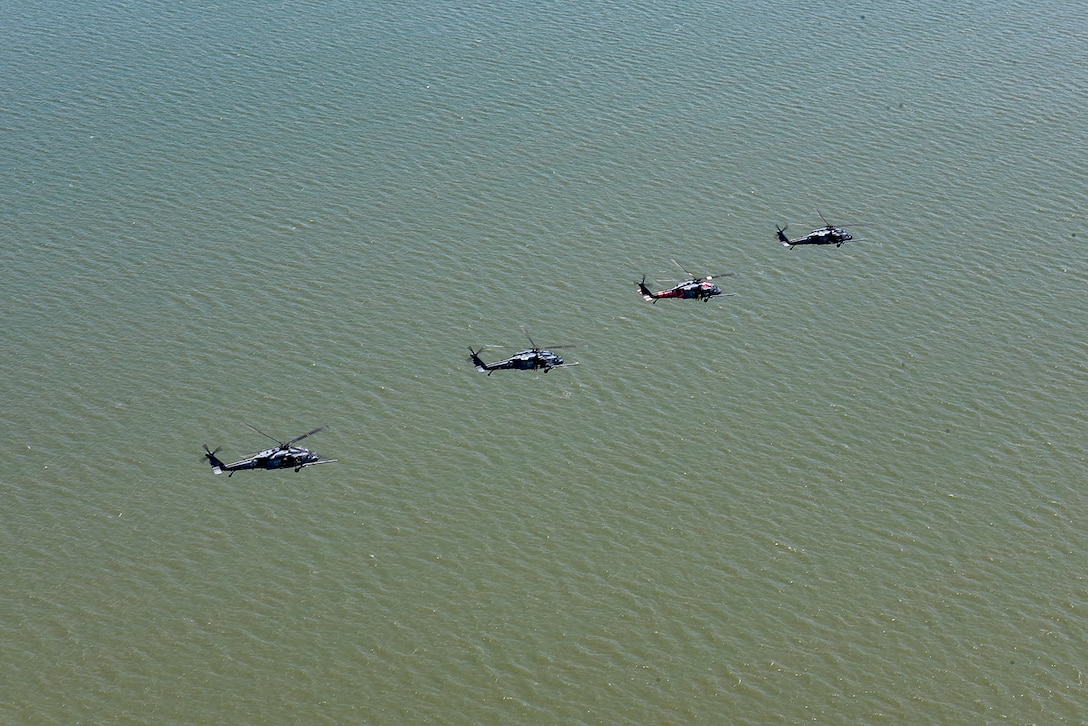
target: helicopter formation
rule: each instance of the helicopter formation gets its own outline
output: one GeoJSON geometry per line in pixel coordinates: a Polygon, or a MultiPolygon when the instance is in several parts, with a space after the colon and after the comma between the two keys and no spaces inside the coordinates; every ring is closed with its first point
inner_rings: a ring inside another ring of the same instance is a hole
{"type": "MultiPolygon", "coordinates": [[[[238,471],[260,469],[269,470],[293,468],[296,473],[307,467],[337,461],[320,456],[311,450],[296,444],[304,439],[326,429],[322,426],[285,441],[281,441],[248,424],[244,424],[259,434],[276,442],[276,446],[259,451],[229,465],[216,457],[222,447],[212,450],[204,444],[204,455],[216,475],[227,472],[229,477],[238,471]]],[[[555,368],[578,365],[578,362],[568,362],[551,350],[578,347],[571,345],[540,347],[534,341],[523,324],[521,328],[531,347],[492,363],[486,363],[479,356],[483,349],[475,350],[469,346],[469,360],[478,372],[490,374],[499,370],[541,370],[546,373],[555,368]]],[[[655,303],[662,299],[700,300],[706,302],[716,296],[733,296],[737,293],[724,293],[712,280],[736,274],[732,272],[699,277],[689,271],[673,258],[672,263],[688,275],[688,279],[677,282],[671,288],[655,292],[646,286],[646,275],[636,284],[639,294],[648,302],[655,303]]],[[[788,238],[785,227],[777,227],[777,240],[789,249],[799,245],[834,245],[838,247],[854,238],[844,227],[832,225],[817,208],[817,213],[826,225],[801,237],[788,238]]]]}

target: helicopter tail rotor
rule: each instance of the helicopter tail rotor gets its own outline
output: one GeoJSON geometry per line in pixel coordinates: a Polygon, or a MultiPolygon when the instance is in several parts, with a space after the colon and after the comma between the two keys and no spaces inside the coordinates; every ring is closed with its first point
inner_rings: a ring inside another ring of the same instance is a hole
{"type": "Polygon", "coordinates": [[[646,277],[643,274],[641,282],[636,283],[639,291],[645,300],[656,303],[656,299],[653,293],[645,284],[646,277]]]}
{"type": "Polygon", "coordinates": [[[785,234],[785,232],[788,227],[778,227],[776,224],[777,234],[777,239],[783,246],[792,247],[789,238],[785,234]]]}
{"type": "Polygon", "coordinates": [[[217,475],[222,473],[225,466],[223,462],[216,457],[216,455],[221,449],[221,447],[217,447],[214,451],[209,449],[206,444],[204,447],[205,452],[204,456],[209,462],[213,469],[213,473],[217,475]]]}
{"type": "Polygon", "coordinates": [[[480,350],[475,351],[469,346],[470,357],[469,360],[475,367],[478,372],[486,372],[490,375],[491,371],[487,369],[487,364],[485,363],[479,358],[478,354],[480,350]]]}

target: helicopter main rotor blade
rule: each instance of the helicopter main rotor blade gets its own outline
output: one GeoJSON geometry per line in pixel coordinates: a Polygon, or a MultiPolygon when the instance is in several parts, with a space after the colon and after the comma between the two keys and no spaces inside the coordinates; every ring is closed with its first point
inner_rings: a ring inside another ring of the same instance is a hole
{"type": "Polygon", "coordinates": [[[537,351],[541,350],[535,343],[529,334],[527,329],[525,325],[520,325],[519,327],[526,336],[530,343],[532,349],[537,351]]]}
{"type": "Polygon", "coordinates": [[[830,223],[822,213],[816,208],[817,213],[828,228],[843,228],[848,226],[852,227],[857,226],[865,226],[865,222],[850,222],[835,224],[830,223]]]}
{"type": "Polygon", "coordinates": [[[244,425],[258,433],[263,436],[272,440],[279,444],[283,443],[278,439],[267,434],[261,431],[255,427],[247,423],[243,422],[244,425]]]}
{"type": "Polygon", "coordinates": [[[691,273],[678,262],[674,259],[670,258],[673,263],[679,268],[691,277],[691,278],[696,279],[695,275],[691,273]]]}
{"type": "Polygon", "coordinates": [[[302,440],[312,435],[324,430],[328,427],[322,426],[313,430],[301,435],[294,438],[286,442],[285,441],[285,445],[290,445],[302,440]]]}

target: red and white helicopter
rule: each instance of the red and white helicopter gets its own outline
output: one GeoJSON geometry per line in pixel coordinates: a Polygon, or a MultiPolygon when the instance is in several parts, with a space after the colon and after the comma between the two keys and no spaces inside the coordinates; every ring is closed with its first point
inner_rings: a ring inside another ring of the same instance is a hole
{"type": "Polygon", "coordinates": [[[640,293],[645,300],[655,303],[657,300],[666,298],[693,299],[707,301],[712,297],[720,295],[732,296],[736,293],[723,293],[719,287],[711,282],[714,279],[731,275],[735,273],[727,273],[702,277],[696,277],[673,258],[672,262],[689,275],[690,279],[680,283],[667,290],[656,292],[651,291],[645,284],[645,274],[641,282],[636,283],[640,293]]]}

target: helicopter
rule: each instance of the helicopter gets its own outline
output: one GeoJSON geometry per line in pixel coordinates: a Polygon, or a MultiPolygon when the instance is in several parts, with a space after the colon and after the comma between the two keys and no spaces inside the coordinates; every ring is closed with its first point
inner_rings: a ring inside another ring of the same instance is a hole
{"type": "Polygon", "coordinates": [[[797,245],[832,245],[840,246],[845,242],[854,239],[852,235],[843,228],[831,225],[817,208],[817,213],[824,222],[826,227],[815,230],[802,237],[791,239],[785,235],[785,228],[778,227],[777,238],[782,245],[791,249],[797,245]]]}
{"type": "MultiPolygon", "coordinates": [[[[478,355],[481,350],[474,351],[469,346],[470,360],[478,372],[485,372],[489,375],[496,370],[516,369],[521,370],[531,370],[542,369],[545,373],[554,368],[562,366],[577,365],[577,363],[568,363],[561,357],[550,350],[543,349],[537,346],[527,331],[526,327],[522,324],[521,329],[528,339],[532,348],[521,351],[504,360],[489,364],[482,361],[478,355]]],[[[572,348],[577,346],[566,345],[564,346],[551,346],[555,348],[572,348]]]]}
{"type": "Polygon", "coordinates": [[[327,427],[320,427],[287,441],[282,442],[246,423],[245,425],[263,436],[277,442],[277,446],[250,455],[244,459],[227,465],[215,456],[222,447],[211,450],[204,444],[205,457],[212,466],[214,474],[218,475],[226,471],[230,477],[237,471],[251,469],[267,469],[293,468],[297,474],[304,467],[327,463],[332,463],[337,460],[325,458],[308,449],[293,445],[327,427]]]}
{"type": "Polygon", "coordinates": [[[723,293],[720,288],[710,281],[716,278],[726,276],[730,276],[735,273],[726,273],[719,275],[709,275],[705,277],[696,277],[674,259],[670,260],[690,277],[689,281],[681,282],[668,290],[657,292],[652,291],[645,285],[645,274],[641,282],[637,283],[638,289],[644,299],[653,303],[659,299],[668,298],[693,299],[707,301],[712,297],[720,295],[732,296],[736,293],[723,293]]]}

